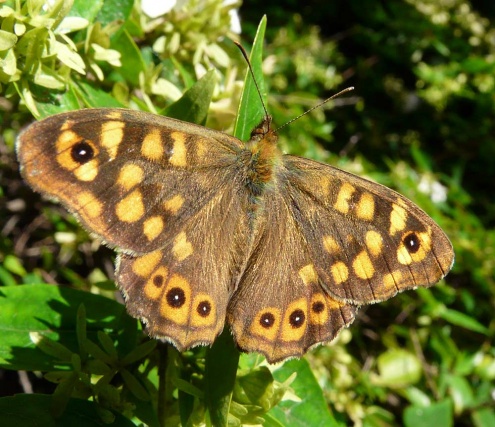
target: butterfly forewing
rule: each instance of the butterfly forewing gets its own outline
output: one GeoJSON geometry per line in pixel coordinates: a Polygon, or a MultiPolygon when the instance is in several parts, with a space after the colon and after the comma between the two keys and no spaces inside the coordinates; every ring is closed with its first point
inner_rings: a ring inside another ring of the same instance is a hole
{"type": "Polygon", "coordinates": [[[453,251],[449,239],[433,220],[409,200],[388,188],[324,164],[301,158],[285,155],[283,173],[289,183],[286,190],[289,206],[301,232],[307,242],[313,263],[326,290],[337,299],[359,305],[381,301],[391,297],[400,291],[434,284],[446,275],[453,263],[453,251]]]}
{"type": "Polygon", "coordinates": [[[35,189],[62,202],[92,232],[109,244],[127,252],[145,253],[160,248],[191,218],[223,188],[235,181],[235,164],[240,141],[220,132],[209,131],[203,127],[153,115],[129,110],[103,109],[91,109],[56,115],[30,126],[19,138],[18,151],[24,177],[35,189]]]}

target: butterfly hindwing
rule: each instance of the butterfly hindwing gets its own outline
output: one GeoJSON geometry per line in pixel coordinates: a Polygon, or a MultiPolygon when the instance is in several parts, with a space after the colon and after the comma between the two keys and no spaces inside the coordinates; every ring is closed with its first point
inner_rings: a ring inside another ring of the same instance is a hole
{"type": "Polygon", "coordinates": [[[259,209],[254,240],[246,269],[230,302],[228,310],[228,320],[238,344],[245,351],[262,352],[270,363],[291,357],[302,356],[312,345],[333,340],[341,329],[352,322],[358,307],[343,303],[331,297],[322,284],[317,274],[309,246],[310,242],[306,241],[290,205],[290,200],[284,190],[288,183],[283,181],[278,187],[268,191],[259,209]]]}
{"type": "Polygon", "coordinates": [[[234,285],[233,278],[237,277],[245,256],[245,243],[248,239],[248,224],[243,214],[245,207],[229,186],[228,188],[219,188],[216,195],[193,217],[188,221],[177,235],[159,250],[139,256],[121,255],[117,267],[117,281],[125,296],[127,308],[130,314],[143,320],[150,335],[172,342],[180,351],[201,344],[211,344],[224,327],[227,304],[234,285]],[[217,232],[211,230],[211,218],[222,218],[222,230],[217,232]]]}

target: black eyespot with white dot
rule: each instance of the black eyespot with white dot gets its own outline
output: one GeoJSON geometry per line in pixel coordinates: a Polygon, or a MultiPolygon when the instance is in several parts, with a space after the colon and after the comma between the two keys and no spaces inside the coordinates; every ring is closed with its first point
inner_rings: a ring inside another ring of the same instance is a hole
{"type": "Polygon", "coordinates": [[[212,307],[211,308],[211,303],[208,301],[202,301],[198,304],[197,309],[197,311],[200,316],[203,317],[207,317],[210,315],[212,307]]]}
{"type": "Polygon", "coordinates": [[[403,243],[406,249],[410,254],[414,254],[418,252],[421,246],[421,242],[419,237],[418,237],[417,233],[411,232],[407,234],[406,234],[403,239],[403,243]]]}
{"type": "Polygon", "coordinates": [[[95,154],[93,147],[88,142],[83,140],[73,145],[71,149],[71,156],[74,161],[80,164],[84,164],[90,161],[94,158],[95,154]]]}
{"type": "Polygon", "coordinates": [[[186,300],[185,294],[183,290],[182,289],[178,287],[174,287],[169,290],[166,295],[166,298],[168,305],[174,308],[179,308],[183,306],[185,304],[186,300]]]}
{"type": "Polygon", "coordinates": [[[295,309],[290,315],[289,318],[289,322],[293,329],[294,328],[300,328],[304,324],[306,316],[305,315],[303,311],[299,309],[295,309]]]}
{"type": "Polygon", "coordinates": [[[264,328],[269,329],[274,325],[275,321],[275,317],[272,313],[268,312],[262,314],[259,321],[260,325],[264,328]]]}

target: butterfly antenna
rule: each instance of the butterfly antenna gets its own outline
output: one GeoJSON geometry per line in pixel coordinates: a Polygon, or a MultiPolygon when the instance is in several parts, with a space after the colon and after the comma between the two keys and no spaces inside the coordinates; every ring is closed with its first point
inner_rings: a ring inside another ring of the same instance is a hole
{"type": "Polygon", "coordinates": [[[233,40],[234,44],[239,48],[242,54],[246,61],[255,86],[259,96],[265,115],[265,117],[269,118],[269,115],[262,96],[261,91],[259,87],[250,61],[247,53],[243,46],[238,42],[233,40]]]}
{"type": "Polygon", "coordinates": [[[276,129],[275,132],[277,132],[281,129],[285,127],[295,121],[306,115],[312,111],[318,108],[319,108],[331,100],[340,96],[343,94],[351,91],[355,88],[351,86],[351,87],[346,88],[331,96],[314,106],[301,114],[290,120],[286,123],[276,129]]]}

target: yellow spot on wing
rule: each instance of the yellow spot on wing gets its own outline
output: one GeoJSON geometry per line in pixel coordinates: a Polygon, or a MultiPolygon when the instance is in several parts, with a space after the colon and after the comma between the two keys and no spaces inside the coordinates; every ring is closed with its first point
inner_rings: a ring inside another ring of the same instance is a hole
{"type": "Polygon", "coordinates": [[[187,152],[185,143],[185,139],[186,135],[181,132],[173,132],[169,135],[173,141],[173,152],[169,159],[170,164],[174,166],[181,167],[185,167],[187,164],[187,152]]]}
{"type": "Polygon", "coordinates": [[[383,276],[383,285],[386,290],[394,289],[395,288],[400,287],[400,285],[402,278],[402,273],[399,271],[393,271],[395,272],[388,273],[383,276]]]}
{"type": "Polygon", "coordinates": [[[281,337],[283,341],[297,341],[301,339],[305,333],[307,328],[307,302],[305,298],[301,298],[297,300],[290,303],[285,312],[284,318],[282,326],[282,332],[281,337]],[[301,314],[304,318],[304,321],[302,322],[300,327],[294,327],[291,323],[291,316],[296,310],[301,312],[301,314]]]}
{"type": "Polygon", "coordinates": [[[138,190],[134,190],[120,201],[116,204],[116,215],[120,221],[129,222],[131,223],[139,220],[144,216],[145,210],[142,198],[142,193],[138,190]]]}
{"type": "Polygon", "coordinates": [[[70,150],[74,144],[81,141],[83,139],[80,136],[69,128],[69,129],[63,131],[59,136],[56,142],[57,153],[61,153],[68,150],[70,155],[70,150]]]}
{"type": "Polygon", "coordinates": [[[323,244],[326,251],[330,254],[334,254],[339,252],[340,250],[340,246],[337,242],[332,236],[328,235],[323,237],[323,244]]]}
{"type": "Polygon", "coordinates": [[[92,218],[99,218],[102,214],[103,208],[102,204],[91,192],[87,191],[81,191],[77,196],[77,200],[83,217],[92,218]]]}
{"type": "Polygon", "coordinates": [[[143,231],[149,241],[153,240],[160,235],[164,228],[164,219],[160,216],[154,216],[145,220],[143,224],[143,231]]]}
{"type": "Polygon", "coordinates": [[[337,196],[337,199],[334,205],[335,209],[344,214],[347,214],[349,210],[349,202],[353,194],[356,190],[352,185],[346,182],[343,182],[337,196]]]}
{"type": "Polygon", "coordinates": [[[180,325],[184,325],[188,323],[190,317],[191,301],[191,288],[189,282],[181,276],[175,274],[170,279],[162,298],[160,309],[160,313],[163,317],[172,321],[180,325]],[[175,288],[178,288],[182,290],[184,294],[185,302],[179,307],[170,306],[167,297],[167,292],[175,288]]]}
{"type": "Polygon", "coordinates": [[[193,311],[192,312],[191,326],[196,327],[207,327],[215,324],[216,318],[216,307],[215,303],[211,297],[207,294],[203,293],[198,293],[194,298],[192,306],[193,311]],[[198,313],[197,309],[200,303],[208,302],[211,309],[210,313],[206,316],[202,316],[198,313]]]}
{"type": "Polygon", "coordinates": [[[353,262],[353,268],[356,276],[364,280],[369,279],[374,275],[375,271],[373,264],[366,251],[361,251],[355,258],[353,262]]]}
{"type": "Polygon", "coordinates": [[[115,159],[119,146],[123,140],[125,123],[122,121],[107,121],[102,124],[101,135],[100,140],[101,144],[107,151],[110,159],[115,159]]]}
{"type": "Polygon", "coordinates": [[[356,207],[356,214],[358,218],[369,221],[373,220],[374,216],[375,204],[373,196],[369,193],[366,192],[362,194],[356,207]]]}
{"type": "Polygon", "coordinates": [[[73,125],[74,124],[73,120],[69,119],[67,119],[62,125],[60,128],[61,131],[65,131],[70,129],[73,125]]]}
{"type": "Polygon", "coordinates": [[[310,323],[313,324],[324,325],[327,323],[329,315],[326,301],[324,293],[317,293],[312,295],[310,306],[310,323]],[[316,312],[313,307],[317,306],[319,308],[316,312]]]}
{"type": "Polygon", "coordinates": [[[159,160],[163,157],[164,149],[163,143],[161,137],[161,131],[157,128],[152,128],[145,136],[142,142],[141,152],[144,156],[153,161],[159,160]]]}
{"type": "Polygon", "coordinates": [[[79,165],[73,172],[76,177],[81,181],[88,182],[93,181],[97,177],[99,168],[98,161],[94,159],[86,163],[79,165]]]}
{"type": "MultiPolygon", "coordinates": [[[[419,233],[415,233],[420,243],[419,249],[414,253],[410,253],[407,249],[402,241],[397,251],[397,258],[398,262],[404,265],[409,265],[413,263],[420,262],[426,257],[431,250],[431,231],[429,228],[428,232],[419,233]]],[[[405,237],[408,233],[405,233],[405,237]]]]}
{"type": "Polygon", "coordinates": [[[369,252],[375,257],[377,257],[382,252],[383,242],[383,238],[378,232],[371,230],[366,233],[365,240],[366,246],[369,252]]]}
{"type": "Polygon", "coordinates": [[[193,248],[191,243],[187,241],[187,236],[185,232],[180,232],[174,240],[172,251],[174,256],[178,261],[182,261],[188,257],[193,253],[193,248]]]}
{"type": "Polygon", "coordinates": [[[117,182],[120,186],[126,190],[130,190],[133,187],[139,184],[143,181],[144,177],[144,172],[142,168],[135,164],[129,163],[124,165],[120,171],[117,182]]]}
{"type": "Polygon", "coordinates": [[[154,300],[158,299],[161,295],[165,286],[168,274],[168,269],[164,266],[159,266],[153,273],[153,274],[146,282],[144,289],[146,296],[154,300]]]}
{"type": "Polygon", "coordinates": [[[115,109],[108,111],[108,112],[105,117],[108,119],[119,120],[121,120],[122,116],[121,111],[115,109]]]}
{"type": "Polygon", "coordinates": [[[403,231],[406,226],[407,217],[408,215],[405,209],[397,204],[394,203],[392,207],[392,211],[390,215],[390,225],[389,234],[393,236],[398,232],[403,231]]]}
{"type": "Polygon", "coordinates": [[[336,261],[331,267],[331,272],[334,280],[336,284],[340,284],[344,282],[348,279],[349,274],[348,269],[345,263],[341,261],[336,261]]]}
{"type": "Polygon", "coordinates": [[[279,330],[280,324],[281,314],[279,309],[275,307],[267,307],[267,308],[260,310],[255,317],[250,327],[250,332],[255,335],[262,337],[267,340],[272,341],[277,337],[279,330]],[[270,327],[263,327],[261,323],[263,315],[269,314],[273,315],[274,321],[273,325],[270,327]]]}
{"type": "Polygon", "coordinates": [[[322,194],[324,197],[328,197],[330,193],[330,183],[331,181],[329,177],[325,176],[321,176],[319,182],[320,187],[322,194]]]}
{"type": "Polygon", "coordinates": [[[139,276],[144,278],[150,276],[151,274],[158,264],[162,257],[162,254],[160,250],[158,250],[141,256],[133,261],[132,265],[132,269],[135,274],[139,276]]]}
{"type": "MultiPolygon", "coordinates": [[[[98,173],[99,164],[97,159],[98,149],[90,140],[85,142],[90,145],[94,154],[94,158],[88,162],[83,164],[75,161],[72,157],[72,150],[73,146],[82,141],[83,138],[69,128],[61,133],[56,141],[57,159],[57,163],[64,169],[73,173],[78,180],[89,182],[94,180],[98,173]]],[[[62,127],[62,129],[66,127],[67,121],[62,127]]]]}
{"type": "Polygon", "coordinates": [[[201,138],[196,140],[196,155],[199,160],[203,159],[203,158],[207,151],[207,142],[206,140],[201,138]]]}
{"type": "Polygon", "coordinates": [[[314,264],[308,264],[300,269],[299,271],[299,275],[305,285],[313,284],[317,283],[318,279],[318,276],[314,268],[314,264]]]}
{"type": "Polygon", "coordinates": [[[171,198],[167,200],[163,203],[164,208],[169,211],[173,214],[176,215],[182,206],[184,202],[184,198],[180,195],[176,195],[171,198]]]}

